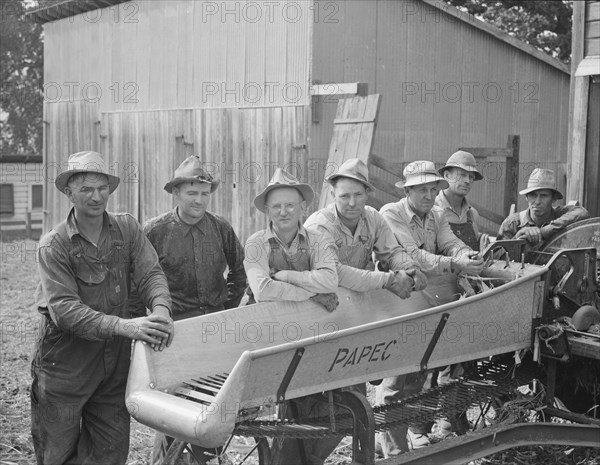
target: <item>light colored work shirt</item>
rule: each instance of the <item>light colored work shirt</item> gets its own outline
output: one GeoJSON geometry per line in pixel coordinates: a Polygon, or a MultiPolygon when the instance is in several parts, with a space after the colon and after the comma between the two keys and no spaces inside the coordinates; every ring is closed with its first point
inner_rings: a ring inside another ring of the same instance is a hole
{"type": "Polygon", "coordinates": [[[342,223],[334,203],[312,214],[305,222],[305,226],[329,233],[334,240],[339,260],[338,267],[339,282],[340,286],[361,292],[383,288],[389,280],[390,273],[373,270],[372,255],[374,254],[377,261],[385,262],[391,271],[406,270],[412,268],[421,269],[408,255],[406,251],[397,241],[388,225],[379,212],[370,206],[366,206],[354,233],[342,223]]]}
{"type": "Polygon", "coordinates": [[[398,242],[402,244],[412,259],[419,263],[423,271],[427,274],[443,274],[452,272],[452,257],[465,256],[475,252],[454,235],[441,208],[434,206],[423,220],[413,211],[408,202],[408,198],[403,198],[398,202],[386,204],[381,210],[382,216],[388,223],[398,242]]]}
{"type": "Polygon", "coordinates": [[[244,264],[249,285],[257,302],[285,300],[294,301],[302,301],[320,293],[331,293],[336,291],[338,286],[337,263],[337,254],[331,237],[326,233],[305,228],[300,225],[298,232],[289,247],[280,240],[270,224],[267,229],[256,232],[246,241],[244,264]],[[274,251],[282,255],[287,264],[286,268],[272,269],[274,251]],[[282,271],[277,280],[271,278],[277,271],[282,271]],[[297,270],[299,264],[306,263],[305,270],[297,270]]]}

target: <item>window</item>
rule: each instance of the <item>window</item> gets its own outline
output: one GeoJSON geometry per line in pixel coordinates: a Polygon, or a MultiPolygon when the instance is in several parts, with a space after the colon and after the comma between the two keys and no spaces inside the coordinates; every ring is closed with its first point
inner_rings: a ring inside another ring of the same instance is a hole
{"type": "Polygon", "coordinates": [[[14,199],[13,184],[0,184],[0,214],[14,215],[14,199]]]}
{"type": "Polygon", "coordinates": [[[31,210],[41,210],[43,207],[43,185],[31,185],[31,210]]]}

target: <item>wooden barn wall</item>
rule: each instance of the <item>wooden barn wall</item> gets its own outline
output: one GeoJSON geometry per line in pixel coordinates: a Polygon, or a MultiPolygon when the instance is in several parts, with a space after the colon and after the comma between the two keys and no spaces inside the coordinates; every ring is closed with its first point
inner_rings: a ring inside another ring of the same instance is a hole
{"type": "MultiPolygon", "coordinates": [[[[242,241],[255,231],[265,227],[266,217],[254,208],[252,200],[266,185],[277,166],[284,167],[306,181],[308,176],[306,151],[310,113],[308,107],[278,107],[258,109],[227,109],[121,112],[95,114],[96,106],[76,104],[47,104],[48,119],[63,123],[51,125],[48,130],[48,152],[54,155],[54,163],[65,163],[62,155],[90,148],[99,151],[105,155],[112,173],[121,177],[121,183],[110,199],[108,210],[130,212],[142,222],[174,207],[172,196],[162,189],[183,159],[192,154],[200,154],[207,170],[222,181],[212,198],[209,209],[230,221],[242,241]]],[[[64,219],[68,211],[68,200],[54,189],[49,189],[49,204],[53,206],[47,229],[64,219]]]]}
{"type": "Polygon", "coordinates": [[[600,55],[600,1],[587,1],[585,9],[584,42],[584,57],[596,55],[600,55]]]}
{"type": "MultiPolygon", "coordinates": [[[[401,165],[419,159],[431,160],[441,165],[459,147],[506,147],[508,134],[519,134],[521,138],[519,187],[523,186],[534,166],[557,169],[560,189],[565,188],[569,91],[569,75],[506,43],[462,21],[419,1],[380,0],[376,2],[350,1],[336,2],[335,21],[314,22],[313,78],[322,82],[366,82],[370,93],[383,94],[374,151],[388,160],[401,165]]],[[[486,181],[476,184],[470,196],[489,209],[502,215],[504,164],[503,159],[489,159],[480,166],[486,181]]],[[[312,162],[324,164],[331,137],[337,99],[328,96],[321,98],[322,110],[318,123],[312,125],[311,155],[320,159],[312,162]]],[[[378,175],[389,181],[394,179],[374,168],[378,175]]],[[[390,196],[379,194],[382,201],[393,201],[390,196]]],[[[523,198],[519,200],[519,208],[526,206],[523,198]]]]}
{"type": "MultiPolygon", "coordinates": [[[[71,205],[67,197],[55,188],[54,182],[58,174],[67,169],[67,161],[69,154],[87,150],[100,150],[101,137],[97,104],[82,101],[70,102],[44,103],[44,118],[47,123],[45,127],[44,162],[43,172],[45,181],[44,202],[46,214],[44,225],[44,232],[48,231],[61,221],[65,219],[71,205]]],[[[111,170],[115,174],[120,175],[109,154],[105,154],[111,170]]],[[[113,210],[111,202],[108,207],[113,210]]]]}
{"type": "Polygon", "coordinates": [[[309,101],[309,49],[312,20],[311,2],[273,2],[153,0],[128,2],[45,24],[45,71],[46,97],[50,102],[85,100],[98,103],[101,111],[136,111],[149,109],[236,108],[294,105],[306,105],[309,101]]]}

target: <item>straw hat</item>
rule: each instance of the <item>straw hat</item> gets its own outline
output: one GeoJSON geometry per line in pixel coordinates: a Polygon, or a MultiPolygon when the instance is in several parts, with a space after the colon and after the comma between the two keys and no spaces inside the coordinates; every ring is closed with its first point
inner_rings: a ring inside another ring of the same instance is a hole
{"type": "Polygon", "coordinates": [[[211,193],[213,193],[217,188],[220,182],[219,180],[214,180],[212,176],[205,171],[202,167],[202,163],[198,156],[190,156],[183,161],[175,171],[174,176],[164,187],[167,192],[172,193],[173,188],[182,183],[187,182],[198,182],[211,184],[211,193]]]}
{"type": "Polygon", "coordinates": [[[547,189],[554,191],[557,195],[557,199],[563,199],[563,195],[557,188],[557,184],[555,172],[553,170],[547,169],[535,168],[531,174],[528,181],[527,188],[519,192],[521,195],[525,195],[536,190],[547,189]]]}
{"type": "Polygon", "coordinates": [[[459,168],[471,173],[475,176],[475,181],[482,180],[484,176],[477,170],[475,157],[471,153],[464,151],[458,151],[451,155],[447,162],[445,166],[439,169],[439,173],[443,176],[445,170],[452,168],[459,168]]]}
{"type": "Polygon", "coordinates": [[[105,175],[108,179],[109,185],[109,193],[113,192],[119,184],[120,178],[109,173],[103,157],[100,153],[93,151],[82,151],[69,156],[68,163],[68,169],[60,173],[55,180],[55,185],[59,191],[64,192],[69,180],[73,175],[81,173],[93,173],[105,175]]]}
{"type": "Polygon", "coordinates": [[[343,177],[356,180],[364,184],[368,190],[375,190],[374,186],[368,182],[368,169],[364,162],[357,158],[352,158],[345,161],[338,169],[335,173],[325,178],[325,181],[331,184],[338,178],[343,177]]]}
{"type": "Polygon", "coordinates": [[[395,185],[400,188],[404,187],[408,187],[425,184],[433,182],[437,182],[440,189],[444,189],[448,187],[448,182],[441,176],[439,174],[435,167],[434,163],[430,161],[424,161],[415,161],[408,164],[403,171],[404,181],[397,182],[395,185]]]}
{"type": "Polygon", "coordinates": [[[291,174],[281,168],[277,168],[267,187],[254,199],[254,204],[259,211],[266,212],[265,204],[267,195],[273,190],[283,187],[291,187],[297,189],[300,193],[305,201],[310,204],[314,198],[314,192],[311,186],[307,184],[301,183],[291,174]]]}

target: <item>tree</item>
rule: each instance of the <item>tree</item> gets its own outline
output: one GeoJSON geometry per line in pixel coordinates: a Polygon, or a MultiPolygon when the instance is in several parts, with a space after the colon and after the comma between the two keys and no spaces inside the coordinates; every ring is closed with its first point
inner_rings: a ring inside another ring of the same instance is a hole
{"type": "Polygon", "coordinates": [[[495,26],[513,36],[545,52],[567,64],[570,63],[572,27],[572,1],[560,0],[535,1],[507,0],[489,1],[485,0],[445,0],[446,2],[483,20],[495,26]]]}
{"type": "Polygon", "coordinates": [[[0,77],[1,81],[0,96],[0,153],[41,154],[43,129],[42,125],[43,111],[43,54],[42,27],[24,16],[26,9],[26,0],[2,0],[0,4],[0,77]]]}

